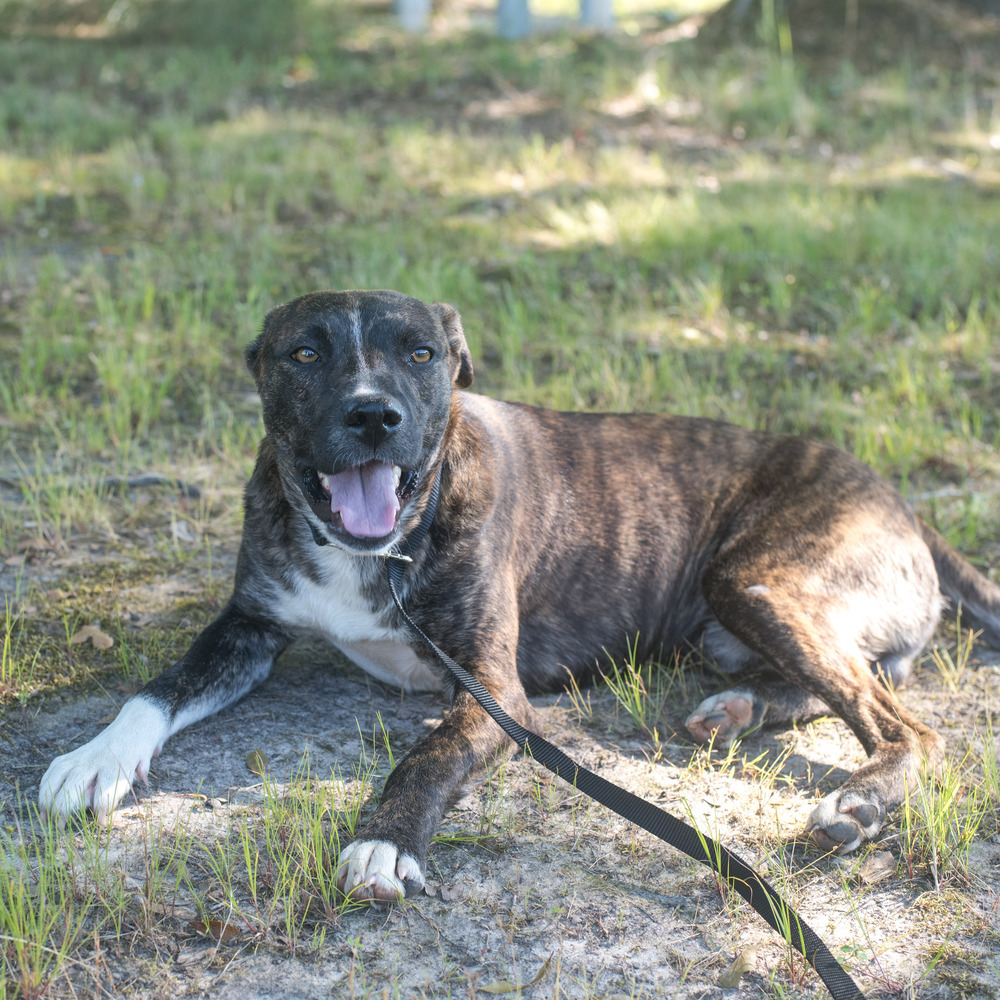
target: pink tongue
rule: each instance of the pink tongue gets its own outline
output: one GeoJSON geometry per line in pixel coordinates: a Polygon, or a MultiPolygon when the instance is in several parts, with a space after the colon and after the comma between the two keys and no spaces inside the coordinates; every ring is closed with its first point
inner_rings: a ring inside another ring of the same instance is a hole
{"type": "Polygon", "coordinates": [[[395,481],[392,468],[389,464],[373,461],[358,468],[353,468],[329,477],[331,512],[340,514],[345,531],[357,537],[382,537],[391,533],[395,525],[395,517],[399,504],[395,491],[395,481]]]}

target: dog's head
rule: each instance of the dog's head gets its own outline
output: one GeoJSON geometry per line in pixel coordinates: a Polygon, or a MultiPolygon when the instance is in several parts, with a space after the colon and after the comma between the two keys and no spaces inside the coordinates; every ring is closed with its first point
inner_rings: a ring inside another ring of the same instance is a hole
{"type": "Polygon", "coordinates": [[[383,552],[395,543],[408,502],[430,485],[449,421],[453,387],[467,387],[472,381],[471,359],[458,314],[450,305],[427,304],[399,293],[386,291],[312,293],[270,311],[259,336],[245,354],[261,395],[265,427],[275,449],[286,495],[311,521],[315,535],[355,552],[383,552]]]}

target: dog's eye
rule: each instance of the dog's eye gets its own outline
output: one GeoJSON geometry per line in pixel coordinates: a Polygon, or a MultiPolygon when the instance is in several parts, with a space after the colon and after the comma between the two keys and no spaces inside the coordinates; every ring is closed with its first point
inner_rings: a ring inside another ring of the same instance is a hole
{"type": "Polygon", "coordinates": [[[424,346],[415,350],[410,356],[411,360],[418,364],[424,364],[430,361],[432,356],[432,351],[424,346]]]}
{"type": "Polygon", "coordinates": [[[307,347],[301,347],[291,354],[293,359],[301,363],[311,363],[317,361],[319,357],[318,353],[312,349],[307,347]]]}

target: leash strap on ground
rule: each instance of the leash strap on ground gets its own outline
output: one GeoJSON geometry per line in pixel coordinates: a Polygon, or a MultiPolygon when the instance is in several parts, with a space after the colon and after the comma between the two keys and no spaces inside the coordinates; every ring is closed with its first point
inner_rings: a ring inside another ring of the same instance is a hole
{"type": "Polygon", "coordinates": [[[435,515],[440,489],[441,475],[439,471],[421,522],[407,541],[407,551],[387,559],[389,585],[396,606],[410,630],[428,646],[440,662],[471,695],[522,751],[585,794],[720,874],[734,890],[746,900],[766,922],[809,961],[835,1000],[866,1000],[860,988],[840,965],[820,938],[791,908],[774,888],[749,866],[722,845],[655,805],[611,783],[576,763],[560,749],[537,734],[524,728],[505,712],[486,688],[472,675],[436,646],[406,612],[401,599],[403,577],[410,552],[414,552],[427,533],[435,515]]]}

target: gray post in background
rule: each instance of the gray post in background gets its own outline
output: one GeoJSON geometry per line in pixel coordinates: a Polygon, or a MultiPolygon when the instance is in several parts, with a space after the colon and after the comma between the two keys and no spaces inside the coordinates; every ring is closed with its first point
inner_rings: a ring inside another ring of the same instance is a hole
{"type": "Polygon", "coordinates": [[[526,37],[530,32],[530,16],[528,6],[528,0],[498,0],[497,14],[498,18],[498,32],[500,36],[509,39],[516,39],[526,37]]]}
{"type": "Polygon", "coordinates": [[[426,30],[429,24],[431,5],[431,0],[395,0],[394,7],[403,29],[412,32],[421,32],[426,30]]]}
{"type": "Polygon", "coordinates": [[[601,30],[610,30],[614,24],[613,0],[580,0],[580,20],[583,25],[601,30]]]}
{"type": "MultiPolygon", "coordinates": [[[[529,9],[529,0],[497,0],[497,15],[498,35],[508,39],[518,39],[528,36],[531,30],[531,19],[529,9]]],[[[432,0],[394,0],[394,9],[404,30],[412,32],[423,32],[429,27],[432,0]]],[[[614,24],[613,0],[580,0],[580,22],[585,26],[601,30],[611,30],[614,24]]]]}

